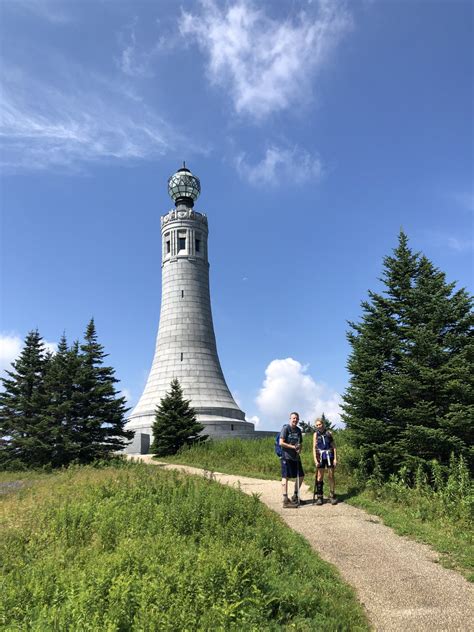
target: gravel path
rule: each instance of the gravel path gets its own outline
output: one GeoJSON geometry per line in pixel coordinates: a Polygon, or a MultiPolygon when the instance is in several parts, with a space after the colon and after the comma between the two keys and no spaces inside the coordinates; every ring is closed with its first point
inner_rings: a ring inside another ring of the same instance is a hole
{"type": "MultiPolygon", "coordinates": [[[[376,630],[385,631],[474,631],[474,587],[459,574],[437,564],[438,554],[427,546],[397,535],[393,530],[382,524],[379,518],[344,503],[332,506],[328,503],[321,507],[305,503],[298,509],[282,509],[281,490],[279,482],[215,473],[213,477],[221,483],[240,487],[244,493],[259,493],[261,501],[281,516],[290,527],[305,537],[320,557],[336,566],[345,580],[355,588],[359,599],[366,609],[369,619],[376,630]]],[[[187,466],[159,464],[166,469],[177,469],[189,473],[203,475],[203,470],[187,466]]],[[[148,454],[135,457],[146,462],[157,464],[148,454]]],[[[312,500],[309,490],[302,498],[312,500]]]]}

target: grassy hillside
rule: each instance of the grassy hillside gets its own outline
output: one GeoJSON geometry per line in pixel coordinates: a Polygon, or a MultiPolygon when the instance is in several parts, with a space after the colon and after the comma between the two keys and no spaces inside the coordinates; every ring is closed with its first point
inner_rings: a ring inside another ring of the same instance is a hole
{"type": "MultiPolygon", "coordinates": [[[[472,581],[474,577],[474,549],[473,534],[474,484],[461,462],[453,462],[450,479],[438,480],[435,489],[422,479],[417,482],[415,487],[408,487],[400,477],[384,484],[376,480],[364,481],[364,485],[353,476],[347,464],[350,449],[345,440],[344,430],[336,433],[339,463],[336,474],[338,494],[347,502],[363,508],[380,517],[400,534],[410,536],[429,544],[442,554],[442,564],[457,569],[472,581]]],[[[280,462],[273,452],[274,438],[267,438],[248,441],[233,439],[216,442],[209,442],[186,449],[173,457],[168,457],[165,461],[192,465],[210,470],[260,478],[280,479],[280,462]]],[[[312,486],[314,479],[314,466],[312,460],[311,437],[305,437],[302,459],[308,484],[312,486]]]]}
{"type": "Polygon", "coordinates": [[[141,630],[368,630],[361,607],[333,569],[314,555],[307,543],[284,524],[257,499],[209,480],[160,470],[156,467],[133,464],[102,469],[86,467],[38,477],[25,475],[23,489],[4,487],[14,475],[2,476],[0,503],[0,558],[2,562],[0,628],[7,630],[141,630]]]}

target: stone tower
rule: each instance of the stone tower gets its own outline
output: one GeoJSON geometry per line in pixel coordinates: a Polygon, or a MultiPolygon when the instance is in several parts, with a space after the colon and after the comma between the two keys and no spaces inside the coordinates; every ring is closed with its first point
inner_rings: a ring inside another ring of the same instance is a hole
{"type": "Polygon", "coordinates": [[[160,318],[154,359],[144,391],[138,403],[128,419],[127,428],[137,431],[131,448],[135,451],[147,451],[147,443],[151,440],[152,426],[157,405],[169,390],[172,379],[177,378],[182,386],[185,398],[190,400],[198,421],[205,425],[205,433],[212,437],[242,436],[254,434],[254,424],[245,421],[245,416],[234,400],[226,384],[218,357],[210,303],[208,249],[208,220],[205,214],[194,211],[193,206],[200,193],[200,181],[184,166],[168,179],[168,191],[176,207],[161,218],[162,256],[162,294],[160,318]]]}

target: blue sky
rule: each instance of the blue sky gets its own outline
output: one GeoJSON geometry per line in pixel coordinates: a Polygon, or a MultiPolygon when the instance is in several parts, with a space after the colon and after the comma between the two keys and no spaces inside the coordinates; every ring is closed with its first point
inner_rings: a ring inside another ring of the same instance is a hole
{"type": "Polygon", "coordinates": [[[201,180],[202,193],[195,207],[209,216],[212,307],[219,354],[228,385],[244,411],[262,429],[278,428],[294,408],[307,420],[324,411],[337,422],[341,396],[347,384],[347,320],[357,320],[368,289],[378,289],[383,257],[395,246],[401,226],[407,232],[412,247],[425,253],[460,286],[472,287],[473,223],[473,4],[464,1],[254,2],[244,0],[189,2],[161,0],[143,2],[6,0],[0,4],[2,40],[0,74],[2,83],[1,164],[2,257],[1,262],[1,361],[4,368],[15,357],[27,332],[36,327],[53,346],[65,329],[70,342],[81,336],[91,315],[131,406],[140,397],[153,357],[161,294],[160,216],[172,208],[165,181],[184,161],[201,180]]]}

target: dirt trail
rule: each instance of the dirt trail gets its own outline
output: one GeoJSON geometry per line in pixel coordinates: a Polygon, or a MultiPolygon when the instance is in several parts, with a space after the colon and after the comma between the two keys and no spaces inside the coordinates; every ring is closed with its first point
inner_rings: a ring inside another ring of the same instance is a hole
{"type": "MultiPolygon", "coordinates": [[[[459,574],[437,564],[438,554],[427,546],[397,535],[394,531],[381,523],[380,519],[352,506],[342,503],[332,506],[328,503],[321,507],[305,504],[298,509],[282,509],[281,490],[278,482],[224,474],[214,473],[214,478],[221,483],[240,487],[244,493],[259,493],[261,501],[281,516],[290,527],[305,537],[320,557],[336,566],[345,580],[355,588],[359,599],[366,609],[369,619],[376,630],[385,631],[463,631],[474,630],[474,587],[459,574]]],[[[203,475],[203,470],[187,466],[159,464],[166,469],[176,469],[193,474],[203,475]]],[[[142,455],[135,457],[146,462],[157,464],[149,455],[142,455]]],[[[303,499],[313,500],[310,492],[301,494],[303,499]]]]}

